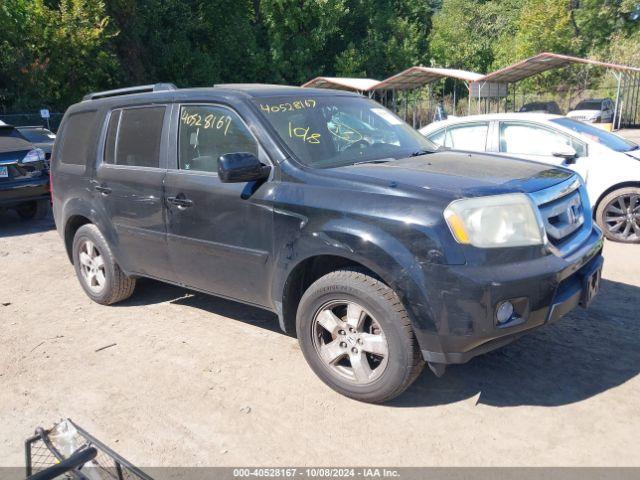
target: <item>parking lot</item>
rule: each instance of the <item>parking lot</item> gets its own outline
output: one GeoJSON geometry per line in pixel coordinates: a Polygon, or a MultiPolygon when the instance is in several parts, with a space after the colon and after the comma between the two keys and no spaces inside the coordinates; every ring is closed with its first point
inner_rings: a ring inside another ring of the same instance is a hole
{"type": "Polygon", "coordinates": [[[133,297],[119,306],[105,307],[92,303],[81,290],[51,220],[24,223],[8,213],[0,217],[0,322],[2,345],[0,349],[0,417],[2,421],[1,457],[5,465],[23,465],[23,440],[39,425],[48,426],[62,417],[70,417],[139,466],[176,465],[386,465],[409,466],[436,465],[640,465],[640,446],[637,441],[640,428],[640,329],[638,314],[640,275],[637,246],[606,243],[606,262],[601,293],[589,311],[581,310],[502,349],[452,368],[439,380],[426,371],[406,393],[388,405],[376,406],[355,402],[330,391],[307,367],[295,339],[280,334],[275,316],[260,310],[151,281],[141,281],[133,297]]]}

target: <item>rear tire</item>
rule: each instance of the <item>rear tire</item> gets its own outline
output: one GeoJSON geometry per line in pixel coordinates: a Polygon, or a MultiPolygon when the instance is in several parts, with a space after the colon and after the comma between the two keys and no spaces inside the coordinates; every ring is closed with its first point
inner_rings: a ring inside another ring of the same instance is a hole
{"type": "Polygon", "coordinates": [[[299,343],[306,360],[323,382],[336,391],[344,395],[364,402],[379,403],[388,401],[404,392],[420,374],[425,365],[413,331],[409,316],[395,292],[381,281],[355,269],[344,269],[327,274],[312,284],[303,295],[298,307],[296,324],[299,343]]]}
{"type": "Polygon", "coordinates": [[[79,281],[88,296],[94,301],[103,305],[110,305],[124,300],[130,297],[135,289],[136,279],[125,275],[116,262],[110,249],[103,235],[94,224],[86,224],[79,228],[74,237],[72,252],[74,267],[79,281]]]}
{"type": "Polygon", "coordinates": [[[614,191],[605,196],[598,204],[595,217],[605,236],[609,240],[626,243],[640,243],[640,188],[636,187],[626,187],[614,191]]]}
{"type": "Polygon", "coordinates": [[[22,220],[27,220],[40,220],[45,218],[49,215],[51,208],[50,201],[47,199],[43,200],[39,200],[35,201],[27,202],[16,207],[16,211],[22,220]]]}

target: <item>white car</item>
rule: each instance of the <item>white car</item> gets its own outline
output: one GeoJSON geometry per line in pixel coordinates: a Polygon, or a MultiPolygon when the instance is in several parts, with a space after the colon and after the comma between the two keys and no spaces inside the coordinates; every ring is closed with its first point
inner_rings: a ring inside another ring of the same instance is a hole
{"type": "Polygon", "coordinates": [[[640,243],[640,147],[629,140],[577,120],[557,115],[529,113],[503,113],[463,117],[453,120],[447,120],[426,126],[419,131],[436,145],[457,150],[488,152],[505,156],[505,162],[510,157],[523,158],[570,168],[580,174],[585,181],[596,221],[602,228],[607,238],[628,243],[640,243]]]}
{"type": "Polygon", "coordinates": [[[606,98],[602,99],[589,99],[579,102],[576,107],[567,113],[567,117],[573,118],[579,120],[590,123],[612,123],[615,106],[612,100],[606,98]]]}

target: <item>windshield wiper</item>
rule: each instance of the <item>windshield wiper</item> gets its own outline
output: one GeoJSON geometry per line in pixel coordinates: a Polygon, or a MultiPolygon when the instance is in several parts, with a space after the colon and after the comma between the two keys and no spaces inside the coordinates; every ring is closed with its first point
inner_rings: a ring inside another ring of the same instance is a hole
{"type": "Polygon", "coordinates": [[[435,152],[433,150],[429,150],[423,149],[424,150],[419,150],[414,152],[409,155],[409,157],[415,157],[430,154],[435,152]]]}
{"type": "Polygon", "coordinates": [[[390,158],[385,158],[381,159],[376,159],[360,161],[356,162],[350,165],[356,165],[372,163],[386,163],[394,160],[396,159],[390,158]]]}

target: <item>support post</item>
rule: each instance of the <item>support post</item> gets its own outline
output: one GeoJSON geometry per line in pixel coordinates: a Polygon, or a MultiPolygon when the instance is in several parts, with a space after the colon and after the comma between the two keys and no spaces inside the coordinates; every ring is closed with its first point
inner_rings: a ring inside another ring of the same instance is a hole
{"type": "Polygon", "coordinates": [[[453,108],[452,106],[453,111],[452,113],[455,117],[456,113],[456,93],[457,79],[454,79],[453,92],[453,108]]]}
{"type": "Polygon", "coordinates": [[[612,129],[615,130],[616,120],[616,116],[619,110],[620,92],[622,74],[620,73],[612,72],[617,81],[617,88],[615,105],[614,110],[612,129]]]}

